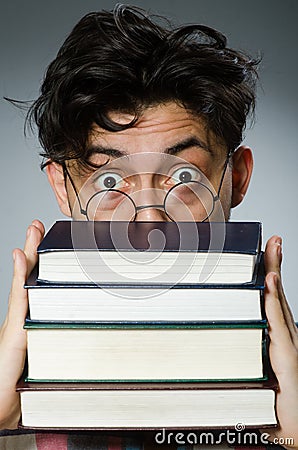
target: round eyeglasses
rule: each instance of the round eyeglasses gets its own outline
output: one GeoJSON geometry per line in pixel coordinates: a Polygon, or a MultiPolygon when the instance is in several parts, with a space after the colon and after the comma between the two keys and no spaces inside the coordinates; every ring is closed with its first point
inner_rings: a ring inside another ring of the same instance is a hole
{"type": "MultiPolygon", "coordinates": [[[[65,164],[63,164],[64,176],[68,178],[75,192],[80,213],[85,216],[88,221],[106,220],[107,221],[135,221],[139,212],[146,209],[154,209],[161,210],[165,215],[168,220],[176,222],[187,221],[203,222],[209,219],[215,209],[217,202],[219,203],[219,197],[229,159],[232,153],[229,153],[226,158],[218,189],[216,194],[205,175],[200,174],[200,181],[192,179],[190,167],[182,167],[179,172],[179,177],[174,185],[166,191],[164,189],[154,188],[146,189],[148,198],[154,198],[155,201],[147,204],[140,204],[139,198],[144,195],[144,188],[142,191],[135,190],[128,193],[121,189],[115,188],[119,183],[120,176],[107,171],[104,183],[105,188],[92,192],[85,188],[88,194],[86,198],[85,207],[82,206],[81,192],[83,192],[83,188],[78,192],[74,182],[65,164]]],[[[197,168],[195,172],[200,172],[197,168]]]]}

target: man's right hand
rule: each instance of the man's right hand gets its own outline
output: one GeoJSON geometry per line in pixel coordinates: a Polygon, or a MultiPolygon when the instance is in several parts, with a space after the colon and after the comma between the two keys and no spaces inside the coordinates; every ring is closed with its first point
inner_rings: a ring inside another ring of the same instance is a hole
{"type": "Polygon", "coordinates": [[[26,352],[26,332],[23,328],[28,308],[27,290],[23,287],[27,277],[37,262],[38,258],[36,250],[44,235],[44,225],[39,221],[35,219],[28,228],[24,251],[17,249],[13,250],[14,266],[14,271],[12,285],[9,299],[8,312],[5,320],[0,330],[0,429],[16,429],[20,416],[20,409],[19,396],[15,390],[17,382],[22,374],[25,362],[26,352]]]}

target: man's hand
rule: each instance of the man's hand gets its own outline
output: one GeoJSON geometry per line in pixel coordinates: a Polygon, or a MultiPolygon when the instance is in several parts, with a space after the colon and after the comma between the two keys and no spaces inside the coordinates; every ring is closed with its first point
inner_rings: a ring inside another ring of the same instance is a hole
{"type": "Polygon", "coordinates": [[[24,251],[16,248],[13,253],[14,263],[14,271],[7,316],[0,330],[0,429],[10,429],[17,428],[18,421],[20,416],[19,396],[15,391],[16,384],[22,373],[24,367],[26,352],[26,333],[23,328],[24,322],[27,312],[28,304],[27,293],[23,286],[27,277],[37,262],[37,255],[36,250],[44,234],[44,227],[42,223],[35,219],[28,228],[24,251]]]}
{"type": "Polygon", "coordinates": [[[274,443],[279,443],[287,448],[298,448],[298,331],[284,293],[281,280],[282,243],[280,237],[274,236],[269,239],[266,246],[265,253],[266,285],[265,290],[265,306],[266,314],[269,324],[269,331],[270,341],[269,352],[271,364],[279,383],[279,390],[277,394],[276,407],[279,424],[278,428],[265,430],[270,434],[270,441],[277,439],[274,443]],[[292,445],[284,439],[293,438],[294,442],[292,445]]]}

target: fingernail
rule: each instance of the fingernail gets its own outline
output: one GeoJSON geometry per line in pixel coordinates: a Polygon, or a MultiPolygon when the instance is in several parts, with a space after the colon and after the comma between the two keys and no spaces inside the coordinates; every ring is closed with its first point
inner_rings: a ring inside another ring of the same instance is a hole
{"type": "Polygon", "coordinates": [[[18,257],[18,253],[15,249],[13,252],[13,259],[14,263],[18,263],[19,255],[18,257]]]}
{"type": "Polygon", "coordinates": [[[277,244],[282,245],[282,238],[281,237],[277,237],[276,241],[274,242],[277,244]]]}
{"type": "Polygon", "coordinates": [[[272,278],[273,282],[273,286],[276,290],[277,286],[277,276],[275,273],[272,278]]]}
{"type": "Polygon", "coordinates": [[[28,239],[31,234],[31,230],[32,232],[31,227],[28,227],[26,235],[26,236],[28,239]]]}

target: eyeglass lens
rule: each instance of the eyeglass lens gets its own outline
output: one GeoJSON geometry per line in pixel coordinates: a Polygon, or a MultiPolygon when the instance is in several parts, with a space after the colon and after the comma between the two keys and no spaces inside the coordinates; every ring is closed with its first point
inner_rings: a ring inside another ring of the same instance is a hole
{"type": "MultiPolygon", "coordinates": [[[[127,221],[135,220],[138,213],[142,210],[152,208],[162,210],[171,221],[203,221],[209,218],[213,212],[220,188],[216,193],[207,177],[194,165],[173,155],[157,155],[149,152],[116,159],[105,165],[90,176],[78,190],[68,172],[67,173],[75,190],[79,211],[86,216],[88,220],[127,221]],[[144,177],[150,180],[151,188],[144,188],[140,181],[144,177]]],[[[227,165],[227,158],[219,187],[221,186],[227,165]]]]}
{"type": "MultiPolygon", "coordinates": [[[[168,191],[163,200],[162,204],[154,204],[142,205],[142,209],[153,207],[164,210],[168,217],[176,221],[204,221],[210,216],[214,208],[214,195],[208,187],[198,182],[188,182],[178,184],[168,191]]],[[[111,189],[95,193],[89,200],[86,206],[86,213],[88,220],[134,220],[137,210],[137,193],[133,193],[128,195],[118,190],[111,189]]]]}

